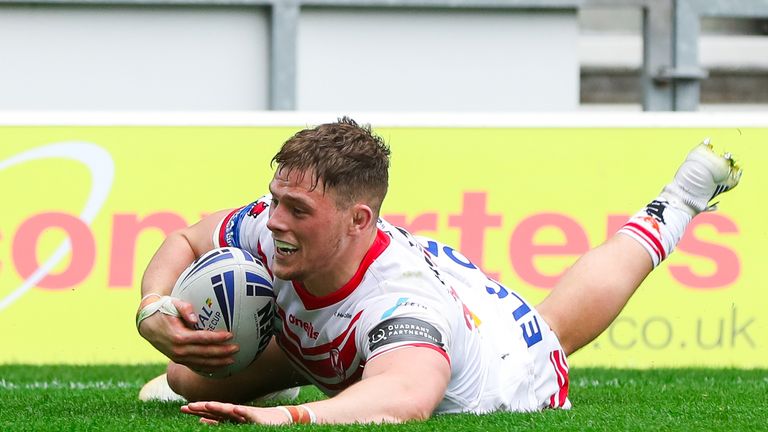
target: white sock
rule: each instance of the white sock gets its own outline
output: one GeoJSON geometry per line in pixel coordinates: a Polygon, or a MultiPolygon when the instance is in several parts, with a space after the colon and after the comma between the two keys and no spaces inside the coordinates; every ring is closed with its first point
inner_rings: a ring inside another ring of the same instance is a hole
{"type": "Polygon", "coordinates": [[[627,222],[618,232],[629,236],[635,240],[644,247],[652,259],[654,268],[672,252],[681,239],[689,222],[693,219],[690,212],[669,204],[665,198],[658,197],[643,209],[630,218],[627,222]]]}

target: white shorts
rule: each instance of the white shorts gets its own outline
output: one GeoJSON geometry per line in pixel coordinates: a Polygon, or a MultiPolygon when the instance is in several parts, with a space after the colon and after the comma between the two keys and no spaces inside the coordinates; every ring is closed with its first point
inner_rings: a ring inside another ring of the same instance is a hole
{"type": "Polygon", "coordinates": [[[568,398],[569,384],[569,369],[566,356],[556,335],[539,315],[542,323],[543,338],[541,343],[531,346],[528,350],[534,358],[534,378],[533,383],[535,395],[539,404],[538,409],[553,408],[571,409],[571,403],[568,398]]]}

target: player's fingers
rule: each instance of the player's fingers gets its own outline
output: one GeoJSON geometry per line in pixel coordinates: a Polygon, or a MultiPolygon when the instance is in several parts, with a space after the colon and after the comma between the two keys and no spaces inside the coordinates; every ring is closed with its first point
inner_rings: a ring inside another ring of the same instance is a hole
{"type": "Polygon", "coordinates": [[[233,355],[239,351],[239,346],[235,344],[215,345],[180,344],[179,344],[175,344],[173,351],[174,355],[179,358],[195,358],[230,359],[234,359],[233,355]]]}
{"type": "Polygon", "coordinates": [[[231,356],[213,357],[205,355],[201,355],[195,354],[196,355],[175,356],[175,362],[179,363],[198,371],[205,372],[213,372],[223,367],[231,365],[235,363],[235,359],[231,356]]]}
{"type": "Polygon", "coordinates": [[[199,412],[203,412],[203,411],[205,407],[205,402],[191,402],[181,407],[182,412],[188,413],[191,414],[199,412]]]}
{"type": "MultiPolygon", "coordinates": [[[[218,418],[207,412],[203,411],[192,410],[188,408],[183,406],[180,411],[185,414],[192,415],[199,417],[202,419],[206,419],[217,423],[223,419],[218,418]]],[[[213,423],[208,423],[211,424],[213,423]]]]}
{"type": "Polygon", "coordinates": [[[181,412],[187,414],[194,415],[199,417],[203,417],[214,420],[219,421],[223,421],[227,418],[219,415],[206,409],[204,402],[199,402],[197,403],[191,403],[187,405],[181,407],[181,412]]]}
{"type": "Polygon", "coordinates": [[[231,332],[221,331],[204,331],[184,329],[179,329],[175,336],[176,340],[175,342],[179,344],[199,345],[222,344],[232,339],[233,335],[231,332]]]}
{"type": "Polygon", "coordinates": [[[180,411],[185,414],[193,415],[201,417],[206,415],[206,413],[202,411],[196,410],[191,408],[187,405],[183,405],[182,407],[181,405],[180,411]]]}
{"type": "Polygon", "coordinates": [[[172,301],[173,304],[176,308],[180,316],[187,326],[190,327],[197,323],[198,319],[193,307],[191,304],[182,300],[174,298],[172,301]]]}
{"type": "Polygon", "coordinates": [[[206,424],[209,425],[218,425],[219,423],[219,421],[211,419],[205,417],[201,417],[200,419],[200,423],[206,424]]]}
{"type": "Polygon", "coordinates": [[[241,423],[246,423],[247,419],[243,416],[236,413],[237,405],[227,403],[213,402],[205,402],[205,409],[215,417],[220,418],[224,418],[234,422],[241,423]]]}

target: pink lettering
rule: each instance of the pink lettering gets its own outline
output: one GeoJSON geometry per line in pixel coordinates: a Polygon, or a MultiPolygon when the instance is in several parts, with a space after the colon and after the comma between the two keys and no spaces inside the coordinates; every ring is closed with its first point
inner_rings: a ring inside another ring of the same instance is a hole
{"type": "Polygon", "coordinates": [[[581,255],[590,249],[587,237],[581,226],[575,220],[568,216],[556,213],[543,213],[530,216],[520,222],[510,238],[510,258],[512,266],[520,277],[527,283],[539,288],[552,288],[567,268],[563,268],[558,274],[543,274],[535,267],[535,260],[537,256],[546,256],[581,255]],[[566,241],[562,244],[535,244],[534,239],[538,231],[548,227],[555,228],[561,231],[566,241]]]}
{"type": "Polygon", "coordinates": [[[133,283],[133,276],[135,268],[135,254],[136,244],[139,234],[148,229],[160,229],[166,236],[172,232],[186,227],[187,223],[179,214],[167,212],[160,212],[151,214],[140,220],[136,214],[115,214],[113,221],[113,236],[111,248],[110,259],[109,287],[131,287],[133,283]]]}
{"type": "Polygon", "coordinates": [[[40,236],[49,229],[59,229],[65,232],[71,244],[71,257],[68,267],[57,274],[48,274],[38,283],[37,287],[52,289],[61,289],[71,287],[81,282],[91,273],[95,260],[95,241],[89,227],[79,218],[66,213],[56,212],[49,212],[35,215],[23,222],[19,227],[13,239],[12,255],[18,273],[25,279],[32,275],[40,266],[37,257],[37,249],[40,236]]]}
{"type": "Polygon", "coordinates": [[[417,215],[411,222],[407,221],[406,215],[402,214],[392,214],[384,216],[384,219],[392,224],[403,228],[413,234],[422,231],[437,231],[437,226],[438,214],[433,212],[434,213],[426,213],[417,215]]]}
{"type": "Polygon", "coordinates": [[[733,221],[722,215],[710,213],[705,213],[698,216],[691,222],[685,235],[679,245],[679,250],[693,255],[707,258],[715,263],[715,271],[707,275],[696,274],[686,265],[670,265],[669,270],[672,276],[681,283],[692,288],[705,289],[722,288],[738,280],[740,272],[740,262],[736,252],[724,246],[700,240],[696,235],[699,230],[708,227],[714,228],[717,233],[730,234],[738,233],[738,227],[733,221]]]}
{"type": "Polygon", "coordinates": [[[606,239],[612,238],[625,223],[629,220],[630,216],[623,214],[610,214],[607,216],[606,231],[606,239]]]}
{"type": "MultiPolygon", "coordinates": [[[[488,214],[486,210],[487,192],[465,192],[463,196],[462,213],[448,216],[449,226],[459,229],[460,235],[460,239],[459,250],[476,265],[481,268],[484,268],[484,248],[485,232],[487,228],[496,228],[502,226],[502,218],[501,214],[488,214]]],[[[495,272],[491,277],[495,279],[499,277],[495,272]]]]}

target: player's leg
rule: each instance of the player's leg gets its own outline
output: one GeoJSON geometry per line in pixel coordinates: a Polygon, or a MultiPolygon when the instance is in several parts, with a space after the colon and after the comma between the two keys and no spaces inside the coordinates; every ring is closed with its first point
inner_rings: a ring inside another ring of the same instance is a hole
{"type": "Polygon", "coordinates": [[[742,173],[729,155],[717,156],[706,141],[692,150],[676,174],[673,182],[666,186],[659,197],[630,219],[619,232],[605,243],[582,256],[565,274],[550,294],[537,308],[558,337],[566,353],[570,354],[590,342],[609,326],[647,275],[672,251],[681,238],[690,220],[699,212],[715,209],[707,203],[717,195],[736,186],[742,173]]]}
{"type": "MultiPolygon", "coordinates": [[[[203,377],[185,366],[171,362],[168,367],[166,377],[158,377],[148,383],[139,395],[144,394],[143,400],[152,399],[172,399],[174,393],[189,401],[206,400],[240,403],[256,400],[268,394],[306,384],[306,380],[292,367],[290,362],[282,351],[273,340],[261,355],[244,371],[223,379],[212,379],[203,377]]],[[[296,392],[285,392],[280,395],[289,397],[296,392]]]]}

